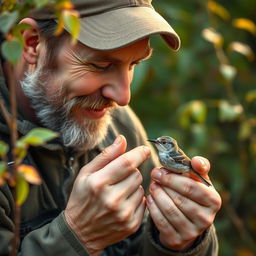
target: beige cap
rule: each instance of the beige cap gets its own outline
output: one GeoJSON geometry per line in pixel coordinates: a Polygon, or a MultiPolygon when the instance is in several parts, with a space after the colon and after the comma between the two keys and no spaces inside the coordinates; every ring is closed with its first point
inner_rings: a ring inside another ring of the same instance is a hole
{"type": "MultiPolygon", "coordinates": [[[[151,0],[71,0],[75,8],[80,13],[80,24],[81,28],[78,40],[84,44],[92,48],[102,50],[109,50],[119,48],[154,34],[160,34],[171,48],[176,51],[180,46],[180,38],[168,23],[160,14],[156,12],[151,4],[151,0]]],[[[36,19],[56,19],[54,13],[49,9],[44,8],[33,12],[32,12],[30,16],[36,19]]]]}

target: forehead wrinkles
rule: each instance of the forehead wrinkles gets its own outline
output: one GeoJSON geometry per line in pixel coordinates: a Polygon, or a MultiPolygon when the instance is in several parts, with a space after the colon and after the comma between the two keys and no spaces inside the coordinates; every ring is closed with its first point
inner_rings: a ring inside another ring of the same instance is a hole
{"type": "Polygon", "coordinates": [[[76,53],[73,49],[68,49],[66,52],[66,56],[70,65],[69,70],[69,79],[71,80],[77,78],[78,78],[88,72],[92,71],[93,70],[89,68],[91,67],[84,65],[86,64],[86,60],[81,58],[80,54],[76,53]]]}
{"type": "Polygon", "coordinates": [[[79,60],[83,62],[98,61],[106,62],[108,61],[116,63],[132,62],[142,60],[147,58],[151,55],[152,51],[152,49],[149,45],[149,44],[148,40],[144,39],[144,41],[140,41],[122,48],[113,50],[103,51],[92,49],[80,44],[77,44],[73,51],[73,52],[79,60]]]}

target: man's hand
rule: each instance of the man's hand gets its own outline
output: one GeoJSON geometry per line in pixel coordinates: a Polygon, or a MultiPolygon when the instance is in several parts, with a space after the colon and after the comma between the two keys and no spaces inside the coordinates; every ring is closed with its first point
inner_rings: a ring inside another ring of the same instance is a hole
{"type": "MultiPolygon", "coordinates": [[[[221,205],[221,198],[213,186],[208,187],[204,184],[188,177],[181,175],[168,172],[163,169],[156,168],[152,171],[151,176],[154,181],[150,186],[150,194],[147,199],[147,206],[151,216],[156,226],[160,233],[160,242],[166,247],[177,251],[185,249],[192,245],[196,238],[199,236],[213,223],[215,216],[221,205]]],[[[202,157],[194,157],[191,163],[194,169],[201,174],[204,178],[208,179],[208,174],[210,167],[209,161],[202,157]]]]}
{"type": "Polygon", "coordinates": [[[150,155],[150,149],[144,146],[137,147],[126,153],[126,141],[123,136],[119,136],[113,144],[107,148],[93,160],[82,168],[75,181],[65,212],[65,217],[69,225],[79,238],[91,255],[97,255],[106,247],[123,239],[136,231],[141,224],[146,206],[145,202],[144,191],[141,185],[142,181],[142,176],[137,167],[143,163],[150,155]]]}

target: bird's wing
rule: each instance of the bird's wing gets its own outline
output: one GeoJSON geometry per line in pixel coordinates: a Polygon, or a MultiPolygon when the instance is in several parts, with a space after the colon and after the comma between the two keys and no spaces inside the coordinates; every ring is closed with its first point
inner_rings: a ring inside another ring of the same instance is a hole
{"type": "Polygon", "coordinates": [[[171,152],[169,153],[170,157],[171,157],[176,161],[174,162],[178,163],[191,167],[191,162],[190,160],[180,148],[179,150],[175,152],[171,152]]]}

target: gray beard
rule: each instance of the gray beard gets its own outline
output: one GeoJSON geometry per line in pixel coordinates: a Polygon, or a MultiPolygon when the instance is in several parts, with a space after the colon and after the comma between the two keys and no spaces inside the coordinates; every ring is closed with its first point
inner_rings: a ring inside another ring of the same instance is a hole
{"type": "Polygon", "coordinates": [[[42,68],[38,67],[36,71],[30,74],[26,74],[24,79],[20,82],[25,95],[27,97],[31,100],[31,103],[39,121],[47,128],[59,133],[61,137],[64,146],[68,147],[72,147],[78,150],[88,150],[94,148],[97,144],[101,143],[106,136],[107,135],[108,127],[111,121],[111,112],[112,108],[110,108],[100,120],[94,120],[85,118],[83,122],[79,123],[71,117],[71,108],[81,101],[86,101],[87,96],[74,98],[66,103],[65,100],[65,95],[62,94],[62,91],[58,92],[57,94],[50,98],[45,93],[47,85],[44,83],[42,77],[43,73],[42,68]]]}

